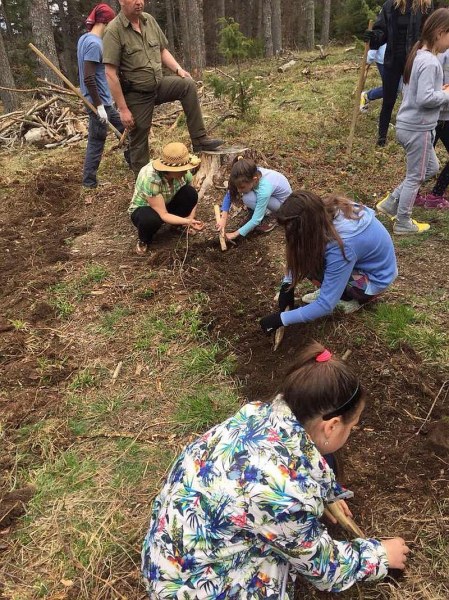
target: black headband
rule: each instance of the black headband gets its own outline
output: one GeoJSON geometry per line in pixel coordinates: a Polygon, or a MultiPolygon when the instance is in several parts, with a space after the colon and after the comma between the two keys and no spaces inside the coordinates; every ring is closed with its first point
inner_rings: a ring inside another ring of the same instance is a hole
{"type": "Polygon", "coordinates": [[[354,408],[357,404],[359,400],[361,395],[361,390],[358,382],[356,389],[347,401],[342,405],[338,408],[331,412],[322,416],[322,419],[326,421],[331,419],[342,415],[348,412],[354,408]]]}

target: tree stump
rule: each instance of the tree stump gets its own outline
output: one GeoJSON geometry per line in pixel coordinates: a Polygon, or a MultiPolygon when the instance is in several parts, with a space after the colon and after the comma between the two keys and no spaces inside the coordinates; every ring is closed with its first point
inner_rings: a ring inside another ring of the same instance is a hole
{"type": "Polygon", "coordinates": [[[233,161],[237,156],[246,154],[249,149],[245,147],[237,146],[228,146],[230,147],[220,148],[215,151],[206,151],[201,153],[201,163],[193,179],[193,185],[198,191],[198,201],[207,196],[215,189],[223,190],[227,189],[227,182],[233,161]]]}

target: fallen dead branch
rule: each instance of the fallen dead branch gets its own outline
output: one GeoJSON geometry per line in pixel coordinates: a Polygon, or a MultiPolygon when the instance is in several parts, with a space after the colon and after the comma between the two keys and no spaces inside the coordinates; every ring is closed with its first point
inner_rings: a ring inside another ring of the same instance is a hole
{"type": "Polygon", "coordinates": [[[50,93],[51,97],[44,100],[40,99],[26,110],[16,111],[2,116],[0,122],[0,145],[10,148],[21,145],[25,142],[35,144],[40,147],[51,148],[78,142],[87,137],[88,128],[87,123],[87,113],[78,106],[64,106],[64,101],[55,90],[45,90],[39,94],[50,93]]]}

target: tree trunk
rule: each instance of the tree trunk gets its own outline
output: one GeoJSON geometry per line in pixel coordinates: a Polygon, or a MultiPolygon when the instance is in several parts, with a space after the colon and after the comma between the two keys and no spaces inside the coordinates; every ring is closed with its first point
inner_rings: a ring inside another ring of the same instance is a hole
{"type": "Polygon", "coordinates": [[[226,18],[226,4],[225,0],[216,0],[216,14],[214,30],[215,36],[215,40],[214,45],[215,49],[214,56],[214,60],[216,64],[224,64],[224,58],[218,50],[218,46],[220,39],[219,33],[224,25],[218,20],[226,18]]]}
{"type": "MultiPolygon", "coordinates": [[[[0,32],[0,85],[4,87],[15,88],[15,81],[10,66],[2,34],[0,32]]],[[[0,97],[4,106],[5,112],[11,112],[15,110],[19,107],[19,97],[17,93],[0,89],[0,97]]]]}
{"type": "Polygon", "coordinates": [[[327,46],[329,42],[330,23],[331,9],[331,0],[323,0],[323,8],[321,28],[321,37],[320,42],[323,46],[327,46]]]}
{"type": "Polygon", "coordinates": [[[263,0],[263,17],[264,39],[264,55],[268,58],[273,56],[273,50],[272,27],[272,19],[271,17],[272,13],[271,0],[263,0]]]}
{"type": "Polygon", "coordinates": [[[202,0],[190,0],[189,4],[188,23],[190,38],[190,55],[192,75],[196,78],[201,78],[203,69],[205,65],[205,50],[204,35],[203,12],[203,4],[202,0]]]}
{"type": "Polygon", "coordinates": [[[274,55],[278,55],[282,49],[282,28],[281,5],[281,0],[272,0],[272,29],[273,49],[274,55]]]}
{"type": "Polygon", "coordinates": [[[178,0],[179,8],[179,16],[181,28],[182,49],[183,59],[183,67],[189,71],[192,69],[191,56],[190,34],[187,6],[187,0],[178,0]]]}
{"type": "Polygon", "coordinates": [[[305,0],[306,22],[306,46],[307,50],[312,50],[315,45],[315,5],[314,0],[305,0]]]}
{"type": "MultiPolygon", "coordinates": [[[[64,0],[58,0],[59,14],[59,18],[63,40],[63,49],[62,56],[64,71],[68,79],[73,82],[76,82],[78,73],[76,55],[76,48],[77,38],[76,34],[74,35],[70,25],[69,16],[65,11],[64,0]]],[[[68,1],[67,5],[69,10],[70,3],[68,1]]]]}
{"type": "Polygon", "coordinates": [[[306,35],[306,11],[305,7],[304,0],[301,0],[299,4],[297,18],[297,39],[299,47],[304,47],[305,43],[306,35]]]}
{"type": "MultiPolygon", "coordinates": [[[[30,0],[30,19],[33,39],[36,46],[57,68],[60,68],[59,60],[57,55],[49,8],[47,0],[30,0]]],[[[39,60],[37,70],[39,76],[55,83],[59,83],[59,79],[54,72],[39,60]]]]}
{"type": "Polygon", "coordinates": [[[2,21],[4,24],[8,38],[12,38],[13,32],[9,19],[3,2],[0,6],[0,16],[2,17],[2,21]]]}
{"type": "Polygon", "coordinates": [[[175,52],[174,29],[173,13],[173,9],[172,0],[165,0],[166,20],[166,33],[169,44],[170,49],[172,53],[175,52]]]}

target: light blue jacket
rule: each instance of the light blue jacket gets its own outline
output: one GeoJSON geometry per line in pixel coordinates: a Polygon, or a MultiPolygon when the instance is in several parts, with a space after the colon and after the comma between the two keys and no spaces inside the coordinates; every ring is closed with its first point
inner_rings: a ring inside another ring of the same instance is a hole
{"type": "Polygon", "coordinates": [[[284,325],[309,322],[332,313],[343,293],[353,270],[366,274],[370,282],[364,293],[371,295],[376,295],[382,292],[394,281],[398,274],[396,258],[392,239],[382,223],[376,218],[373,210],[364,206],[361,218],[357,220],[345,218],[341,213],[334,219],[334,225],[343,242],[346,259],[336,241],[327,244],[325,254],[324,275],[318,299],[310,304],[288,312],[281,313],[281,320],[284,325]]]}

